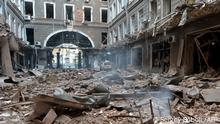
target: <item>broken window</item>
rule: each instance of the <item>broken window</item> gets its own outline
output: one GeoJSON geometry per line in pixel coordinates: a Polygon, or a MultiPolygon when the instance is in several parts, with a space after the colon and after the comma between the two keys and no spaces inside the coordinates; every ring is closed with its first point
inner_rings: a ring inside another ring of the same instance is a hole
{"type": "Polygon", "coordinates": [[[28,15],[33,16],[33,2],[25,1],[25,15],[28,15]]]}
{"type": "Polygon", "coordinates": [[[215,71],[220,70],[220,60],[219,56],[220,50],[220,34],[219,30],[214,31],[210,32],[209,31],[205,33],[202,33],[197,36],[196,36],[193,35],[188,37],[193,40],[195,43],[193,54],[193,68],[195,73],[206,71],[212,69],[217,70],[215,71]]]}
{"type": "Polygon", "coordinates": [[[65,19],[68,20],[73,20],[73,6],[70,5],[66,5],[65,8],[65,19]]]}
{"type": "Polygon", "coordinates": [[[102,32],[101,36],[102,34],[102,43],[103,45],[107,45],[107,33],[106,32],[102,32]]]}
{"type": "Polygon", "coordinates": [[[26,28],[26,32],[27,40],[30,44],[30,45],[34,45],[34,29],[32,28],[26,28]]]}
{"type": "Polygon", "coordinates": [[[171,0],[163,0],[163,16],[165,16],[171,13],[171,0]]]}
{"type": "Polygon", "coordinates": [[[102,17],[101,18],[102,22],[107,23],[107,9],[102,9],[101,12],[102,16],[101,14],[102,17]]]}
{"type": "Polygon", "coordinates": [[[156,18],[157,14],[157,2],[158,1],[154,0],[150,2],[150,10],[151,16],[150,16],[152,20],[153,22],[155,18],[156,18]]]}
{"type": "Polygon", "coordinates": [[[46,18],[55,18],[54,11],[54,4],[50,3],[46,3],[46,18]]]}
{"type": "Polygon", "coordinates": [[[92,21],[92,17],[91,14],[92,14],[91,10],[92,12],[91,8],[87,7],[85,7],[84,10],[84,21],[87,21],[91,22],[92,21]]]}

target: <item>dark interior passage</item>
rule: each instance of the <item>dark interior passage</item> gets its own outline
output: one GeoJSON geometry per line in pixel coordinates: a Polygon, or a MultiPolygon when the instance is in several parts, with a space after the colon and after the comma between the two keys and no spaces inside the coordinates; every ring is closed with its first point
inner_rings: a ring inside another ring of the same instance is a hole
{"type": "Polygon", "coordinates": [[[206,60],[210,68],[214,69],[215,70],[219,70],[220,68],[220,55],[219,57],[220,51],[220,32],[210,32],[212,33],[207,33],[198,38],[198,46],[195,45],[194,56],[194,72],[197,73],[205,71],[209,68],[206,67],[208,67],[205,61],[206,60]],[[202,54],[199,50],[200,47],[202,54]],[[199,46],[199,48],[197,47],[199,46]]]}

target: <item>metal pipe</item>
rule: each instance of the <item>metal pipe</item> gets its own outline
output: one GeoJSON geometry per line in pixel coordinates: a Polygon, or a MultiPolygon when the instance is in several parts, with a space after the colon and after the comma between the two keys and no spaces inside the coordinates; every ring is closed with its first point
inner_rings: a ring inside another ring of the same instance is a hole
{"type": "Polygon", "coordinates": [[[152,99],[150,99],[150,107],[152,119],[154,118],[154,114],[153,110],[152,99]]]}

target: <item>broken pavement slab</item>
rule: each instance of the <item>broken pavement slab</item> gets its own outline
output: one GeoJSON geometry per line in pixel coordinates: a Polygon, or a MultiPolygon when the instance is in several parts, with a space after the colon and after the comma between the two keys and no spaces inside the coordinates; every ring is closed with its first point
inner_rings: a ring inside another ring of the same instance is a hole
{"type": "Polygon", "coordinates": [[[218,89],[204,89],[200,92],[206,103],[207,102],[208,103],[213,102],[220,103],[220,90],[218,89]]]}

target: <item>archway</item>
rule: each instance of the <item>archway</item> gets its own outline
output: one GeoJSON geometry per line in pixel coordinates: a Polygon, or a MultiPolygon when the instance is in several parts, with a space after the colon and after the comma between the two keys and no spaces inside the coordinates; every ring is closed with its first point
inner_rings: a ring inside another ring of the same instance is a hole
{"type": "Polygon", "coordinates": [[[47,58],[47,64],[54,68],[81,68],[83,65],[83,53],[82,49],[95,47],[93,42],[89,36],[83,33],[78,31],[61,30],[56,32],[55,32],[48,36],[44,43],[44,47],[50,48],[52,50],[50,51],[49,52],[47,58]]]}
{"type": "Polygon", "coordinates": [[[73,44],[81,48],[88,48],[95,47],[94,43],[90,37],[84,33],[80,31],[76,30],[61,30],[57,31],[51,34],[45,39],[44,43],[44,47],[55,47],[65,43],[72,44],[73,44]]]}

